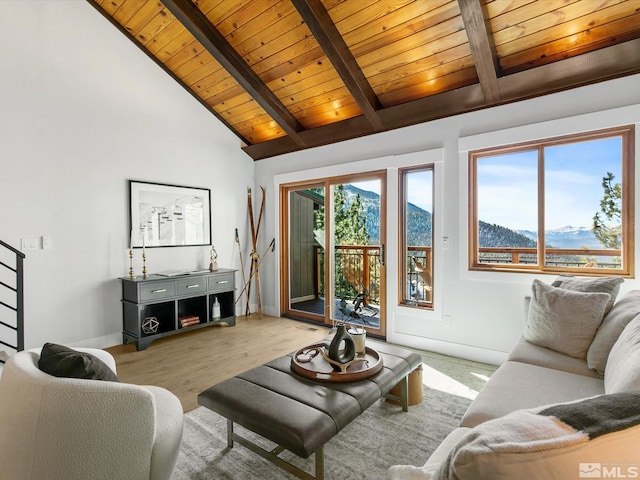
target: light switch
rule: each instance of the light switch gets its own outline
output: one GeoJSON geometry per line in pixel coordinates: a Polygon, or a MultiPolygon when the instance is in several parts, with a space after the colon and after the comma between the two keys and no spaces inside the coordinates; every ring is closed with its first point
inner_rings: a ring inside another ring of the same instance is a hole
{"type": "Polygon", "coordinates": [[[29,238],[27,239],[21,239],[21,250],[25,251],[28,250],[34,250],[39,249],[40,239],[38,238],[29,238]]]}

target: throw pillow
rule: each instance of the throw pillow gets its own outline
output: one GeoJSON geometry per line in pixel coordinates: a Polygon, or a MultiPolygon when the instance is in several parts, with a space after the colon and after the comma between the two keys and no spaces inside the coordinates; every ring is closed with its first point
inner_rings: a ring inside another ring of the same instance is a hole
{"type": "Polygon", "coordinates": [[[605,370],[604,386],[606,393],[614,393],[635,390],[640,390],[640,359],[640,316],[636,316],[624,329],[612,348],[608,358],[605,370]]]}
{"type": "Polygon", "coordinates": [[[557,277],[552,286],[574,291],[590,293],[598,292],[603,293],[608,293],[611,297],[607,305],[605,312],[605,316],[612,307],[616,299],[619,292],[620,286],[625,280],[620,277],[577,277],[566,275],[562,275],[557,277]]]}
{"type": "Polygon", "coordinates": [[[604,375],[607,360],[611,349],[621,333],[624,329],[636,316],[640,315],[640,290],[634,290],[629,292],[616,302],[604,319],[600,326],[590,347],[587,354],[587,361],[589,368],[593,369],[604,375]]]}
{"type": "Polygon", "coordinates": [[[605,293],[587,293],[554,288],[534,278],[532,285],[532,295],[527,322],[524,334],[524,338],[531,343],[551,349],[578,358],[586,358],[587,351],[603,318],[605,309],[611,295],[605,293]]]}
{"type": "Polygon", "coordinates": [[[42,349],[38,364],[41,371],[57,377],[61,377],[102,380],[118,382],[119,380],[114,372],[102,361],[93,355],[85,352],[80,352],[61,345],[46,343],[42,349]]]}

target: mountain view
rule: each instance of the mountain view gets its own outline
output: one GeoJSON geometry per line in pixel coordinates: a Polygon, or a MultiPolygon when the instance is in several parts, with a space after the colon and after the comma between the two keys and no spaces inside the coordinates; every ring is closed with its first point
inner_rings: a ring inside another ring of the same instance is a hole
{"type": "MultiPolygon", "coordinates": [[[[370,244],[380,244],[380,228],[379,207],[380,199],[377,193],[360,189],[349,184],[345,185],[345,193],[347,200],[347,207],[359,193],[366,217],[366,226],[370,236],[370,244]]],[[[408,241],[412,245],[431,246],[431,236],[432,222],[431,213],[411,203],[409,205],[410,228],[408,241]]]]}
{"type": "MultiPolygon", "coordinates": [[[[535,231],[525,230],[514,231],[505,227],[480,221],[479,223],[480,245],[490,247],[512,247],[535,248],[537,235],[535,231]]],[[[546,231],[545,241],[548,246],[559,248],[580,248],[584,247],[597,248],[603,248],[589,227],[581,227],[567,226],[562,228],[546,231]]],[[[344,186],[348,206],[359,193],[365,211],[367,228],[370,235],[370,243],[375,244],[379,243],[380,222],[379,217],[379,205],[380,199],[377,193],[360,189],[348,184],[344,186]]],[[[431,236],[432,220],[431,213],[415,205],[410,203],[408,212],[410,219],[409,244],[431,246],[431,236]]]]}
{"type": "MultiPolygon", "coordinates": [[[[585,246],[591,248],[602,248],[602,245],[594,235],[590,228],[584,227],[565,226],[561,228],[546,231],[545,236],[545,240],[546,244],[558,248],[581,248],[585,246]]],[[[535,240],[537,235],[536,232],[521,229],[518,233],[535,240]]]]}

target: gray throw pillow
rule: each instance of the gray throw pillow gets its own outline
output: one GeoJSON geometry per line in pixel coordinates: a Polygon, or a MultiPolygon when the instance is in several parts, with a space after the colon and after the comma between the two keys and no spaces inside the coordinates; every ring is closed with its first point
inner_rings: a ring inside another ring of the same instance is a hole
{"type": "Polygon", "coordinates": [[[606,365],[604,381],[605,393],[614,393],[637,390],[640,390],[640,352],[640,316],[636,316],[624,329],[612,348],[606,365]]]}
{"type": "Polygon", "coordinates": [[[578,292],[550,286],[534,278],[532,285],[532,295],[524,337],[528,342],[574,357],[584,359],[600,324],[610,295],[606,293],[590,293],[578,292]]]}
{"type": "Polygon", "coordinates": [[[578,277],[566,275],[559,275],[551,286],[574,291],[590,293],[596,292],[607,293],[611,296],[604,313],[607,314],[612,307],[616,299],[619,292],[620,286],[625,280],[620,277],[578,277]]]}
{"type": "Polygon", "coordinates": [[[38,364],[39,369],[44,372],[57,377],[103,380],[118,382],[118,378],[111,368],[98,358],[88,353],[74,350],[64,346],[50,343],[46,343],[42,349],[38,364]]]}
{"type": "Polygon", "coordinates": [[[636,316],[640,315],[640,290],[631,290],[617,301],[603,320],[587,353],[587,361],[589,368],[593,369],[604,375],[607,360],[611,349],[621,333],[624,329],[636,316]]]}

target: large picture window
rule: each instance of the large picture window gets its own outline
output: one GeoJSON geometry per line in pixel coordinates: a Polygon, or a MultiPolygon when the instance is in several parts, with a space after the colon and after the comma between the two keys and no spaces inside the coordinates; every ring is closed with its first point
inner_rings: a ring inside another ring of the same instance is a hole
{"type": "Polygon", "coordinates": [[[496,148],[469,152],[470,206],[470,269],[497,270],[595,275],[615,274],[633,276],[634,162],[634,126],[622,127],[496,148]]]}
{"type": "Polygon", "coordinates": [[[433,274],[432,225],[433,201],[433,166],[428,166],[400,169],[400,216],[401,248],[399,260],[401,271],[400,285],[399,292],[401,293],[400,304],[421,307],[432,307],[433,274]]]}

